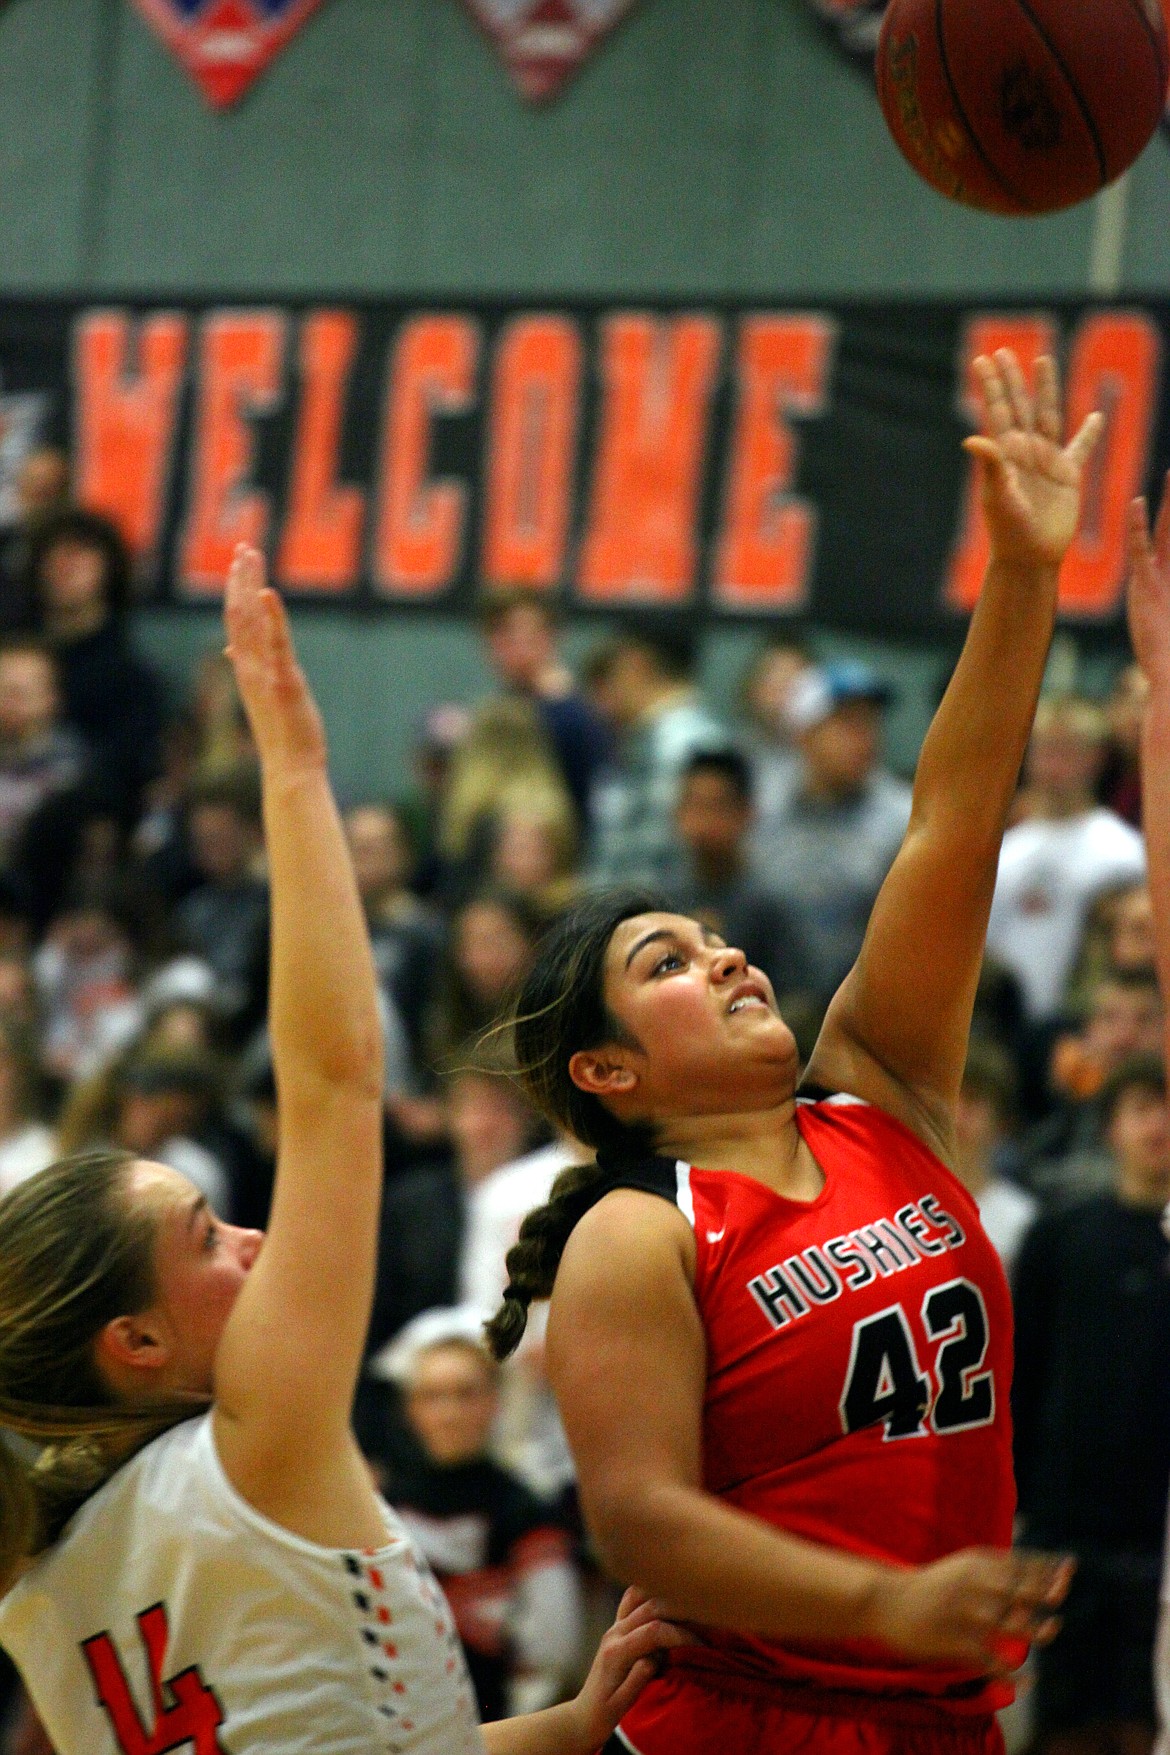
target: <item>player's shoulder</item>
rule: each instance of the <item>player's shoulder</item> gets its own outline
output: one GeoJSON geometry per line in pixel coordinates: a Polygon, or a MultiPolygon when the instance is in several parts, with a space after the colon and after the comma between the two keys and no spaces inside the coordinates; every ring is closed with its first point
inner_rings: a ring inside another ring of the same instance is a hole
{"type": "Polygon", "coordinates": [[[665,1180],[660,1188],[624,1185],[610,1188],[579,1218],[566,1243],[557,1277],[557,1291],[562,1295],[571,1287],[619,1277],[628,1281],[655,1277],[666,1263],[677,1262],[687,1271],[693,1271],[694,1243],[693,1227],[676,1202],[667,1196],[665,1180]]]}

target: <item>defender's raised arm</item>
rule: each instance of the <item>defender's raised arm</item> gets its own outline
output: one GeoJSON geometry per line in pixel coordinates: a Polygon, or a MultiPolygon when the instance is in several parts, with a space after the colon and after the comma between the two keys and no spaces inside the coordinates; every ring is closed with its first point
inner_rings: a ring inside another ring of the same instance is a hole
{"type": "Polygon", "coordinates": [[[373,964],[351,861],[329,784],[322,722],[295,657],[283,604],[265,582],[262,558],[254,550],[240,549],[232,564],[225,601],[228,650],[259,753],[272,898],[270,1029],[278,1093],[280,1154],[267,1239],[228,1320],[219,1348],[215,1381],[217,1439],[231,1479],[255,1505],[314,1540],[341,1540],[332,1523],[368,1522],[374,1544],[382,1540],[372,1499],[355,1489],[348,1516],[336,1480],[355,1478],[359,1460],[349,1430],[349,1414],[372,1298],[381,1174],[382,1053],[373,964]]]}

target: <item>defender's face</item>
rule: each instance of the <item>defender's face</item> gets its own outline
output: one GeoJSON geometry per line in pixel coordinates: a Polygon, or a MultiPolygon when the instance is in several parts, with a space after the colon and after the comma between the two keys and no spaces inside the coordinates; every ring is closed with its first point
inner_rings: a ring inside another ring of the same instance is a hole
{"type": "Polygon", "coordinates": [[[155,1222],[155,1298],[150,1315],[157,1321],[171,1356],[167,1371],[175,1386],[192,1393],[209,1394],[213,1391],[215,1356],[227,1321],[263,1244],[263,1233],[226,1224],[213,1213],[203,1195],[182,1175],[163,1164],[141,1161],[130,1167],[127,1192],[133,1206],[146,1205],[155,1222]]]}

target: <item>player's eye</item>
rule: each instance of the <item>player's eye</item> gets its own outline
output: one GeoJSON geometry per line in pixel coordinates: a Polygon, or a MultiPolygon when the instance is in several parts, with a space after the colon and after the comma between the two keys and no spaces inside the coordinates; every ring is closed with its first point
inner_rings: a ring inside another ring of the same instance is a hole
{"type": "Polygon", "coordinates": [[[683,955],[678,951],[670,951],[657,961],[651,972],[654,976],[682,968],[685,962],[683,955]]]}
{"type": "Polygon", "coordinates": [[[203,1241],[203,1249],[206,1254],[214,1253],[219,1243],[219,1228],[215,1220],[210,1220],[203,1241]]]}

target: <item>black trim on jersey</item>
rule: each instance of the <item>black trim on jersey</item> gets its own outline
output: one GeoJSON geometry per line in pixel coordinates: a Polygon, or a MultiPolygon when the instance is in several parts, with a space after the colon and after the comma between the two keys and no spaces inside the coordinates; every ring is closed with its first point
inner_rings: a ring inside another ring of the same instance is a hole
{"type": "Polygon", "coordinates": [[[804,1081],[799,1084],[794,1095],[799,1099],[804,1099],[817,1103],[839,1095],[841,1092],[810,1082],[804,1081]]]}
{"type": "Polygon", "coordinates": [[[678,1189],[677,1160],[656,1156],[649,1156],[643,1159],[614,1162],[608,1159],[601,1165],[607,1175],[608,1187],[612,1189],[627,1188],[656,1195],[678,1208],[678,1189]]]}

